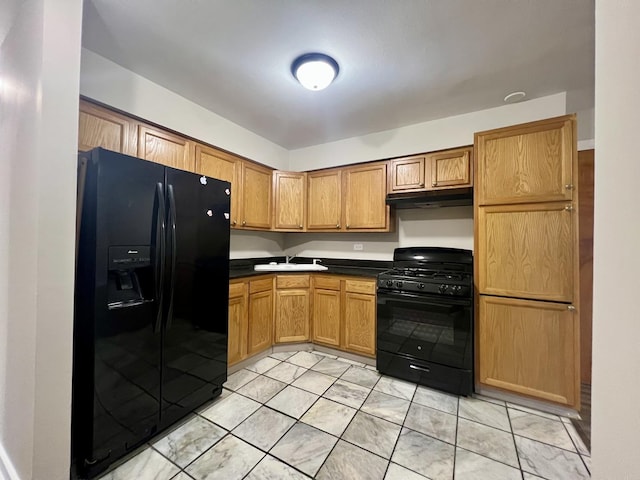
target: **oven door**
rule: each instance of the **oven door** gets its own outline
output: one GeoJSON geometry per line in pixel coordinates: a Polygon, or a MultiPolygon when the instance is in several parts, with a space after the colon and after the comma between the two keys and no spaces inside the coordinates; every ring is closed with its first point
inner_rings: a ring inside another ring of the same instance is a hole
{"type": "Polygon", "coordinates": [[[411,294],[379,290],[377,296],[377,349],[392,354],[397,354],[450,367],[471,370],[473,363],[473,317],[471,300],[437,296],[411,294]]]}

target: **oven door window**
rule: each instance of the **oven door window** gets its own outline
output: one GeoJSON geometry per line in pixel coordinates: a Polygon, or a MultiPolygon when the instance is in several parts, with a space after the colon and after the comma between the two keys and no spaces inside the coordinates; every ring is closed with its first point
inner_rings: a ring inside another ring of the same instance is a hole
{"type": "Polygon", "coordinates": [[[377,348],[392,353],[398,353],[428,361],[459,368],[472,368],[472,315],[470,302],[456,299],[445,299],[411,295],[378,292],[377,337],[377,348]]]}

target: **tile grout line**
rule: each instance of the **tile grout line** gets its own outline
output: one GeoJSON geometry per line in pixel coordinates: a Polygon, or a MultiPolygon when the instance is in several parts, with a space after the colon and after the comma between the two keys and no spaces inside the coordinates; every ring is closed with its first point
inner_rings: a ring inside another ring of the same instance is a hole
{"type": "MultiPolygon", "coordinates": [[[[589,474],[591,477],[591,471],[587,465],[583,457],[586,456],[581,453],[576,441],[575,441],[573,437],[570,433],[566,424],[563,421],[563,425],[572,442],[573,443],[577,453],[582,463],[589,474]]],[[[575,426],[571,424],[574,429],[575,431],[575,426]]],[[[584,445],[585,447],[586,449],[586,445],[584,445]]],[[[590,450],[589,453],[591,453],[590,450]]],[[[576,433],[577,435],[577,430],[576,433]]]]}
{"type": "Polygon", "coordinates": [[[510,413],[509,408],[505,402],[505,407],[507,415],[507,418],[509,422],[511,438],[513,443],[520,472],[520,477],[524,480],[524,471],[522,467],[522,463],[520,459],[520,454],[517,445],[514,432],[510,413]]]}

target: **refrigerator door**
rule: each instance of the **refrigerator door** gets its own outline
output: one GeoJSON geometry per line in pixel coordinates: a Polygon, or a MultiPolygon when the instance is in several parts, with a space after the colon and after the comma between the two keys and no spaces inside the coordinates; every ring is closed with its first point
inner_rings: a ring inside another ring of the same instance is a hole
{"type": "Polygon", "coordinates": [[[80,217],[78,234],[74,329],[73,418],[73,454],[79,475],[93,477],[111,463],[149,438],[158,430],[160,413],[161,349],[160,297],[164,198],[164,166],[100,149],[81,155],[81,173],[78,184],[82,191],[78,208],[80,217]]]}
{"type": "Polygon", "coordinates": [[[230,183],[178,170],[167,168],[167,247],[166,262],[167,268],[165,297],[166,320],[163,342],[163,376],[161,425],[166,426],[220,394],[227,377],[227,334],[228,320],[230,183]]]}

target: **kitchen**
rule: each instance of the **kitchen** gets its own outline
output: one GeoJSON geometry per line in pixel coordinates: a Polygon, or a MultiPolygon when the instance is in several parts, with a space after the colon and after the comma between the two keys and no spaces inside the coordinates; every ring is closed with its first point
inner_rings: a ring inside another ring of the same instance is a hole
{"type": "MultiPolygon", "coordinates": [[[[137,111],[135,113],[144,118],[153,118],[155,122],[168,126],[177,131],[186,131],[182,128],[176,128],[180,126],[174,123],[178,120],[174,120],[176,116],[169,115],[169,113],[165,112],[166,117],[172,116],[173,120],[166,118],[167,122],[165,122],[162,114],[158,115],[147,115],[150,113],[160,105],[164,103],[165,107],[167,102],[167,96],[163,97],[162,96],[163,102],[157,102],[158,98],[150,98],[151,102],[144,107],[142,107],[137,111]]],[[[286,248],[278,247],[274,247],[274,243],[278,245],[279,234],[266,234],[271,235],[276,239],[269,239],[267,238],[265,247],[258,246],[257,252],[276,253],[281,253],[287,249],[286,242],[283,246],[286,248]]],[[[342,255],[346,256],[347,252],[352,253],[352,243],[363,243],[364,249],[364,253],[368,251],[368,237],[363,238],[361,237],[357,237],[351,241],[346,241],[347,245],[338,245],[337,249],[343,251],[342,255]]],[[[295,249],[298,251],[289,251],[286,253],[298,253],[303,256],[322,256],[329,257],[334,255],[321,255],[322,251],[317,245],[312,247],[318,250],[315,251],[310,248],[307,252],[303,249],[295,249]]],[[[543,118],[559,114],[565,113],[566,105],[560,105],[559,110],[562,111],[552,110],[554,109],[547,104],[548,109],[543,112],[539,118],[543,118]]],[[[260,256],[258,255],[254,255],[252,248],[256,248],[249,245],[253,242],[252,234],[245,234],[243,231],[241,238],[245,239],[246,250],[247,250],[249,254],[245,256],[260,256]]],[[[463,141],[455,141],[442,146],[443,148],[465,144],[469,143],[468,137],[473,131],[473,129],[469,129],[469,134],[466,136],[467,140],[463,141]]],[[[132,111],[133,110],[123,103],[119,106],[117,101],[113,102],[106,101],[110,99],[106,98],[101,99],[103,101],[117,107],[118,106],[124,110],[132,111]]],[[[522,113],[522,119],[514,119],[515,121],[509,123],[516,123],[519,121],[531,120],[531,113],[520,112],[522,113]]],[[[99,98],[99,94],[96,92],[91,92],[88,88],[83,91],[80,92],[92,98],[99,98]]],[[[128,88],[131,88],[131,85],[140,85],[141,78],[129,77],[130,82],[128,88]]],[[[142,102],[145,96],[149,95],[149,93],[144,91],[146,89],[141,89],[139,99],[136,96],[136,100],[142,102]]],[[[373,157],[362,155],[362,158],[358,158],[357,154],[352,157],[356,160],[368,160],[373,157]]],[[[453,227],[451,234],[452,237],[463,236],[453,227]]],[[[409,225],[413,222],[420,222],[422,220],[409,217],[407,223],[409,225]]],[[[198,116],[204,113],[201,110],[191,104],[198,116]]],[[[397,235],[402,236],[403,222],[401,217],[400,227],[397,235]]],[[[431,148],[412,149],[412,152],[423,151],[430,151],[431,148]]],[[[258,155],[249,155],[250,151],[244,154],[251,158],[258,158],[258,155]]],[[[185,104],[177,106],[179,108],[173,111],[179,111],[185,108],[185,104]]],[[[447,220],[440,217],[436,217],[436,221],[443,221],[445,224],[447,220]]],[[[150,86],[150,90],[162,90],[158,87],[150,86]]],[[[530,108],[535,110],[535,101],[533,104],[527,106],[530,108]]],[[[211,118],[214,123],[220,119],[218,119],[212,116],[211,118]]],[[[193,136],[197,138],[204,138],[194,133],[193,136]]],[[[262,235],[256,235],[255,238],[262,238],[262,235]]],[[[327,164],[319,165],[318,168],[321,166],[328,166],[329,162],[327,164]]],[[[318,157],[322,157],[321,152],[318,152],[318,157]]],[[[395,154],[385,154],[385,156],[392,156],[395,154]]],[[[268,148],[261,153],[269,152],[268,148]]],[[[250,149],[250,146],[246,146],[245,149],[250,149]]],[[[331,156],[330,155],[326,155],[325,159],[331,156]]],[[[316,241],[324,241],[324,237],[323,239],[316,241]]],[[[472,217],[469,214],[467,218],[472,217]]],[[[233,127],[229,127],[232,131],[233,127]]],[[[232,138],[230,134],[228,138],[232,138]]],[[[494,125],[489,125],[488,128],[494,125]]],[[[219,144],[216,142],[210,142],[213,143],[219,144]]],[[[382,253],[378,252],[379,256],[382,253]]],[[[557,103],[564,103],[561,101],[557,103]]],[[[436,124],[434,128],[438,127],[436,124]]],[[[464,219],[463,215],[460,216],[464,219]]],[[[511,107],[517,107],[515,105],[511,107]]],[[[231,147],[229,150],[233,150],[231,147]]],[[[468,224],[471,222],[465,222],[468,224]]],[[[384,243],[384,240],[380,241],[384,243]]],[[[451,247],[451,244],[447,245],[451,247]]],[[[514,108],[513,110],[518,110],[514,108]]],[[[435,215],[439,215],[439,213],[435,215]]]]}

